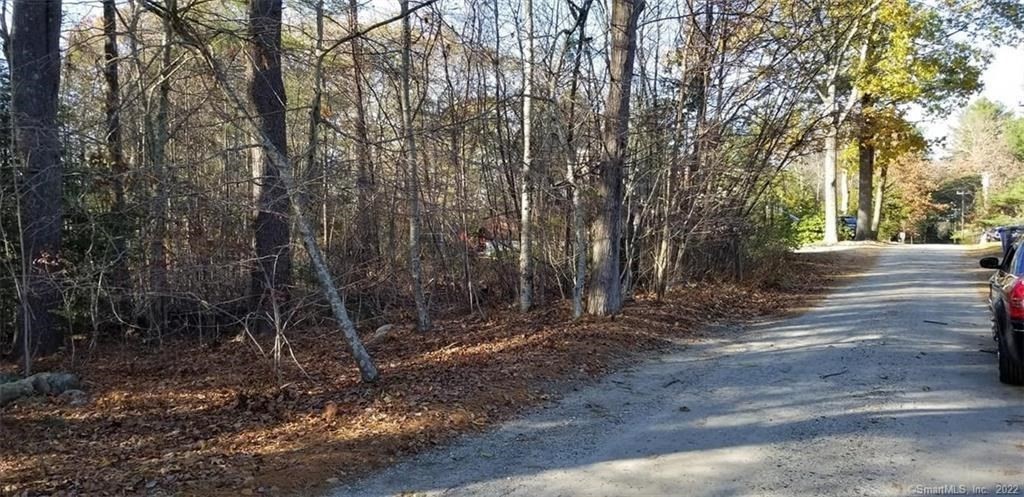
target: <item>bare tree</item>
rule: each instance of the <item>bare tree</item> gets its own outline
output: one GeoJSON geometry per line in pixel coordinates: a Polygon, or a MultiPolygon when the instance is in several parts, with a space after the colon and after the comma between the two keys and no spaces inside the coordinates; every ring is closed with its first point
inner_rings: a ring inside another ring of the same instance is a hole
{"type": "Polygon", "coordinates": [[[571,257],[573,272],[572,299],[573,319],[579,319],[583,315],[583,296],[586,268],[586,232],[582,188],[583,184],[576,171],[580,166],[578,136],[576,122],[577,99],[580,87],[581,71],[587,39],[586,26],[593,0],[584,0],[575,12],[574,27],[578,32],[570,79],[569,108],[563,141],[565,142],[568,156],[566,176],[570,192],[572,211],[572,244],[571,257]]]}
{"type": "MultiPolygon", "coordinates": [[[[358,250],[361,259],[378,255],[379,243],[375,217],[376,211],[376,204],[375,200],[376,188],[370,149],[370,141],[366,117],[366,105],[363,86],[364,72],[364,59],[361,36],[352,36],[350,44],[352,63],[352,82],[355,115],[353,126],[355,134],[354,141],[357,164],[357,187],[358,191],[356,224],[361,228],[361,238],[358,250]]],[[[348,22],[350,35],[355,35],[359,31],[358,8],[357,0],[349,0],[348,22]]]]}
{"type": "MultiPolygon", "coordinates": [[[[271,314],[273,302],[287,301],[287,288],[291,282],[291,258],[289,228],[289,199],[281,180],[277,166],[264,148],[256,147],[253,152],[258,173],[254,174],[257,212],[254,222],[254,231],[257,265],[252,277],[253,309],[261,314],[271,314]]],[[[282,0],[249,0],[249,32],[250,68],[249,93],[255,108],[261,132],[281,155],[287,156],[287,139],[285,113],[287,101],[281,71],[281,28],[282,0]]],[[[269,331],[267,319],[260,315],[257,327],[259,331],[269,331]]]]}
{"type": "Polygon", "coordinates": [[[59,284],[56,278],[61,266],[61,233],[63,218],[63,171],[57,121],[58,93],[60,78],[60,42],[61,0],[15,0],[13,6],[10,52],[11,82],[11,109],[16,155],[23,168],[23,177],[20,187],[20,210],[23,282],[20,312],[21,325],[14,350],[21,350],[27,360],[34,354],[54,353],[62,344],[63,336],[54,314],[59,308],[61,301],[59,284]]]}
{"type": "Polygon", "coordinates": [[[596,315],[614,315],[621,309],[623,303],[620,276],[620,248],[623,195],[623,171],[628,155],[628,133],[631,87],[636,48],[636,34],[638,19],[644,5],[644,0],[613,0],[610,24],[611,46],[609,74],[610,84],[604,118],[603,145],[600,167],[601,180],[598,186],[598,195],[601,202],[600,211],[591,226],[592,245],[591,256],[594,266],[593,277],[588,298],[588,313],[596,315]]]}
{"type": "MultiPolygon", "coordinates": [[[[159,331],[166,325],[167,319],[167,252],[166,245],[169,195],[168,188],[170,188],[167,148],[169,140],[169,118],[174,32],[172,24],[172,16],[177,12],[177,0],[167,0],[166,9],[161,15],[162,31],[162,42],[160,50],[159,78],[157,86],[157,100],[155,116],[151,118],[147,111],[144,117],[147,139],[146,155],[154,178],[153,196],[150,211],[152,229],[149,235],[149,270],[151,301],[149,308],[151,329],[159,331]]],[[[135,53],[137,63],[141,63],[135,53]]],[[[142,84],[141,76],[138,83],[142,84]]]]}
{"type": "MultiPolygon", "coordinates": [[[[104,77],[106,84],[105,112],[106,116],[106,137],[107,159],[111,168],[114,202],[111,211],[116,216],[123,217],[127,215],[126,209],[124,180],[127,174],[127,165],[124,157],[120,115],[121,107],[118,60],[117,13],[115,0],[103,0],[104,62],[104,77]]],[[[122,227],[117,227],[113,237],[113,248],[114,252],[112,276],[119,286],[123,286],[129,282],[126,248],[126,234],[122,227]]]]}
{"type": "Polygon", "coordinates": [[[523,127],[523,145],[521,182],[520,214],[519,289],[519,307],[522,312],[528,311],[533,303],[533,286],[534,272],[532,255],[533,245],[533,200],[534,182],[532,140],[533,127],[532,116],[534,84],[534,20],[532,0],[525,0],[524,4],[526,29],[526,38],[524,45],[523,127]]]}
{"type": "MultiPolygon", "coordinates": [[[[209,44],[203,42],[187,22],[164,7],[149,2],[148,7],[170,20],[175,33],[194,50],[198,53],[212,74],[218,86],[239,115],[243,116],[246,124],[250,125],[260,147],[264,150],[278,173],[281,184],[288,199],[299,235],[309,257],[311,266],[341,330],[364,382],[375,382],[379,377],[378,369],[362,343],[345,307],[340,293],[335,285],[323,253],[317,241],[315,233],[304,213],[303,196],[294,179],[289,158],[278,151],[271,138],[260,125],[262,121],[248,112],[246,104],[229,80],[228,72],[211,51],[209,44]]],[[[280,33],[278,29],[276,46],[280,47],[280,33]]]]}
{"type": "Polygon", "coordinates": [[[405,150],[405,163],[407,179],[406,192],[409,204],[409,265],[417,316],[417,329],[422,332],[432,328],[426,300],[423,290],[420,239],[421,231],[420,192],[416,143],[413,127],[413,113],[411,97],[411,29],[409,5],[408,0],[401,0],[402,26],[401,106],[402,110],[402,125],[405,150]]]}

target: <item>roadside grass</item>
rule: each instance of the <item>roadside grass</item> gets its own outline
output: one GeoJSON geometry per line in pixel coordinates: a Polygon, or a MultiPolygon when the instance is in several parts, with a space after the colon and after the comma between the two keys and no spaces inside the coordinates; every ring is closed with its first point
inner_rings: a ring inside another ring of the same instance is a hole
{"type": "Polygon", "coordinates": [[[709,324],[733,323],[806,309],[835,286],[871,267],[877,252],[869,247],[832,252],[785,254],[740,282],[703,282],[680,286],[661,301],[641,295],[613,319],[584,319],[574,324],[564,303],[523,315],[509,310],[492,310],[487,318],[465,317],[438,320],[435,331],[421,335],[408,326],[398,326],[382,339],[372,340],[372,330],[362,330],[383,377],[374,385],[361,385],[338,332],[330,329],[306,330],[289,337],[298,365],[286,361],[275,375],[271,360],[243,339],[209,346],[183,341],[157,348],[137,345],[103,346],[80,354],[74,363],[68,355],[41,360],[39,368],[74,371],[83,378],[92,400],[85,406],[63,405],[50,398],[27,398],[0,411],[0,495],[312,495],[343,480],[350,480],[405,456],[439,445],[459,434],[485,429],[559,395],[568,386],[593,380],[618,366],[711,334],[709,324]]]}

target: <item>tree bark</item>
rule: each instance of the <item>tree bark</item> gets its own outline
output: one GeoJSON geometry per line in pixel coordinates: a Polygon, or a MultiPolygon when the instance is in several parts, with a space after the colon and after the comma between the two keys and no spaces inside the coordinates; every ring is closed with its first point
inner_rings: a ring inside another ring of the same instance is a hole
{"type": "Polygon", "coordinates": [[[64,341],[55,313],[61,306],[60,286],[55,273],[60,269],[63,189],[62,185],[63,173],[57,117],[60,74],[60,44],[61,0],[14,0],[10,48],[11,94],[11,109],[16,156],[24,171],[20,189],[20,209],[22,257],[22,281],[26,284],[21,288],[20,325],[15,346],[28,360],[32,355],[55,353],[64,341]]]}
{"type": "Polygon", "coordinates": [[[533,298],[532,221],[534,179],[532,169],[533,163],[531,135],[533,130],[532,115],[532,106],[534,59],[534,22],[532,0],[525,0],[524,6],[526,18],[526,39],[524,45],[524,79],[523,102],[523,149],[520,209],[521,218],[520,229],[519,274],[519,307],[521,312],[526,312],[531,308],[533,298]]]}
{"type": "Polygon", "coordinates": [[[407,191],[409,206],[409,264],[417,315],[417,329],[422,332],[428,331],[431,327],[429,312],[422,285],[422,270],[420,256],[420,240],[421,222],[419,186],[416,143],[413,131],[413,114],[411,98],[411,27],[408,0],[401,0],[403,46],[402,50],[401,97],[403,132],[405,147],[405,162],[407,177],[407,191]]]}
{"type": "MultiPolygon", "coordinates": [[[[287,301],[287,289],[291,281],[291,259],[289,225],[290,202],[276,165],[265,148],[257,147],[253,151],[256,168],[254,172],[256,213],[253,227],[257,262],[252,275],[251,306],[257,314],[257,332],[268,332],[274,302],[287,301]]],[[[281,155],[287,157],[287,144],[285,114],[286,100],[281,71],[281,32],[282,0],[249,0],[249,42],[250,60],[249,93],[256,111],[256,116],[261,132],[281,155]]]]}
{"type": "Polygon", "coordinates": [[[875,152],[870,114],[872,106],[872,100],[870,95],[866,94],[861,98],[862,110],[862,118],[859,129],[858,138],[858,150],[859,160],[858,168],[859,182],[856,239],[862,241],[876,238],[877,234],[872,228],[873,214],[872,216],[873,205],[872,200],[875,152]]]}
{"type": "MultiPolygon", "coordinates": [[[[115,0],[103,0],[104,60],[104,77],[106,84],[105,106],[106,120],[106,135],[105,140],[108,162],[111,168],[114,203],[111,210],[114,219],[124,219],[127,215],[125,208],[125,191],[124,182],[127,171],[127,167],[123,151],[120,115],[121,111],[117,37],[117,13],[115,0]]],[[[122,289],[130,282],[126,253],[126,229],[120,224],[115,226],[112,234],[113,256],[111,276],[116,286],[122,289]]]]}
{"type": "Polygon", "coordinates": [[[598,196],[601,200],[601,210],[591,226],[592,238],[591,257],[594,267],[592,282],[588,296],[587,309],[590,314],[607,316],[616,314],[622,308],[622,296],[620,274],[620,245],[622,228],[621,224],[623,197],[623,169],[628,156],[628,131],[631,85],[636,48],[636,34],[638,19],[644,5],[644,0],[613,0],[610,27],[612,43],[609,68],[610,84],[605,112],[603,138],[604,145],[600,165],[600,182],[598,188],[598,196]]]}

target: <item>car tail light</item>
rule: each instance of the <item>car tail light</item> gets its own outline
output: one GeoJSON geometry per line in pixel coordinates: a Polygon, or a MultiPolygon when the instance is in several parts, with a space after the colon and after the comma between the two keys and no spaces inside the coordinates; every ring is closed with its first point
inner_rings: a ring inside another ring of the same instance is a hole
{"type": "Polygon", "coordinates": [[[1011,320],[1024,320],[1024,280],[1018,279],[1013,284],[1008,295],[1009,305],[1009,316],[1011,320]]]}

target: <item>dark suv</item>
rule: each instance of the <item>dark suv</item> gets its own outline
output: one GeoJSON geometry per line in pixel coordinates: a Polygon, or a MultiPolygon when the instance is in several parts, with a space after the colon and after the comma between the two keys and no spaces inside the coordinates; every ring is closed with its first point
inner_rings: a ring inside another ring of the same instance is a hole
{"type": "Polygon", "coordinates": [[[989,305],[993,318],[993,335],[998,345],[997,350],[1000,382],[1013,385],[1024,385],[1024,249],[1021,249],[1021,240],[1016,240],[1012,243],[1004,244],[1004,256],[1001,261],[998,257],[987,257],[980,260],[981,267],[997,271],[990,279],[989,305]]]}

